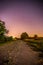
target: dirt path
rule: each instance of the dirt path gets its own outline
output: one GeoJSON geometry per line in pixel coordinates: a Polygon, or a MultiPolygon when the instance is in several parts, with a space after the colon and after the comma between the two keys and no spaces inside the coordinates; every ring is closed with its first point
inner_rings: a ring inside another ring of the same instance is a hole
{"type": "Polygon", "coordinates": [[[31,48],[26,45],[26,42],[24,42],[20,40],[16,41],[10,44],[10,43],[6,45],[6,43],[4,46],[0,46],[0,65],[1,65],[2,61],[4,65],[7,64],[5,65],[36,65],[36,62],[38,58],[37,57],[37,53],[31,49],[31,48]],[[7,62],[6,63],[6,61],[7,61],[7,62]],[[7,63],[8,61],[8,64],[7,63]]]}

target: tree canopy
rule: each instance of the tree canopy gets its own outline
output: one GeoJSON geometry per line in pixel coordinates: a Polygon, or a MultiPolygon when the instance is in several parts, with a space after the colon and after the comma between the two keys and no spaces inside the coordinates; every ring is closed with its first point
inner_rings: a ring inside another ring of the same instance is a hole
{"type": "Polygon", "coordinates": [[[8,31],[5,26],[5,22],[1,20],[0,21],[0,35],[5,35],[3,34],[8,33],[8,31]]]}
{"type": "Polygon", "coordinates": [[[5,26],[5,22],[1,20],[0,21],[0,42],[3,42],[8,39],[5,38],[8,37],[4,34],[8,33],[8,31],[5,26]]]}
{"type": "Polygon", "coordinates": [[[21,39],[28,39],[29,37],[27,33],[25,32],[21,34],[21,39]]]}
{"type": "Polygon", "coordinates": [[[36,33],[34,36],[34,39],[37,39],[38,37],[38,35],[36,33]]]}

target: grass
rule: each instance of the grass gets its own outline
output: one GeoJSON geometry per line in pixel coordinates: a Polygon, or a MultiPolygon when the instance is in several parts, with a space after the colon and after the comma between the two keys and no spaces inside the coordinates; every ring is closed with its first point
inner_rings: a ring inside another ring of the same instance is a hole
{"type": "Polygon", "coordinates": [[[9,41],[5,42],[0,42],[0,46],[7,44],[14,42],[15,41],[9,41]]]}
{"type": "Polygon", "coordinates": [[[33,47],[35,47],[33,48],[39,51],[43,51],[43,40],[37,39],[39,40],[30,39],[26,40],[23,41],[27,42],[27,45],[29,45],[33,47]]]}
{"type": "Polygon", "coordinates": [[[28,46],[31,46],[33,50],[37,52],[42,52],[38,54],[40,55],[38,56],[39,58],[37,62],[38,65],[43,65],[43,39],[33,40],[35,39],[30,39],[28,40],[24,40],[26,41],[28,46]]]}

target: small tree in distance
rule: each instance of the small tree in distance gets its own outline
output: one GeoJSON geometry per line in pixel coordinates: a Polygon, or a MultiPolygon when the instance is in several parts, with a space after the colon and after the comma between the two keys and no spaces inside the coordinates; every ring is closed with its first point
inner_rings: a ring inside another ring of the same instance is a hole
{"type": "Polygon", "coordinates": [[[6,41],[5,40],[6,37],[5,34],[8,33],[8,31],[5,26],[5,22],[1,20],[0,21],[0,42],[6,41]]]}
{"type": "Polygon", "coordinates": [[[24,39],[28,39],[29,37],[27,33],[25,32],[21,34],[21,39],[23,40],[24,39]]]}
{"type": "Polygon", "coordinates": [[[34,36],[35,41],[36,40],[38,39],[38,35],[36,33],[34,36]]]}

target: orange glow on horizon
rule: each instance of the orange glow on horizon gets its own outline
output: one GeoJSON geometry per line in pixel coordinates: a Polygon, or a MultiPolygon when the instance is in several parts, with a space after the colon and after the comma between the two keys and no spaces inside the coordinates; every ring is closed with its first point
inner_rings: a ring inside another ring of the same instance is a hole
{"type": "MultiPolygon", "coordinates": [[[[9,35],[8,33],[8,36],[19,37],[20,37],[21,33],[17,33],[17,34],[10,33],[9,35]]],[[[29,34],[27,34],[31,37],[34,37],[35,34],[29,34]]],[[[43,34],[36,34],[37,35],[39,36],[37,37],[43,37],[43,34]]],[[[23,33],[23,32],[22,31],[22,33],[23,33]]]]}

